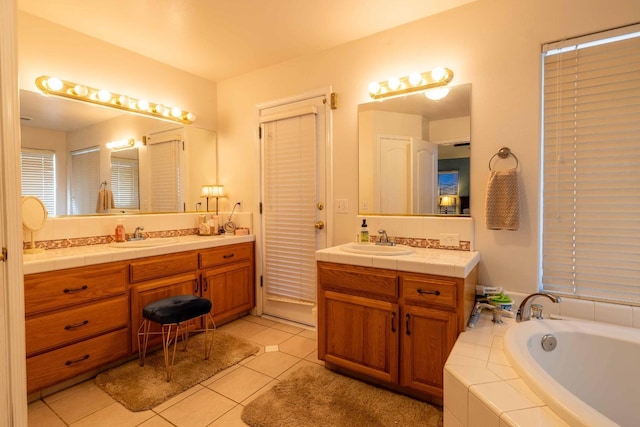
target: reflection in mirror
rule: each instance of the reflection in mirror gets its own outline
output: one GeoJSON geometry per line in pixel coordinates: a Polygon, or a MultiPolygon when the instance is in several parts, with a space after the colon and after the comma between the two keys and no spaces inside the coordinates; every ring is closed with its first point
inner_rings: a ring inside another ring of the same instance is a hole
{"type": "Polygon", "coordinates": [[[450,86],[449,95],[437,101],[431,100],[421,93],[363,104],[358,106],[359,138],[359,214],[406,215],[469,215],[470,111],[470,100],[471,84],[450,86]]]}
{"type": "Polygon", "coordinates": [[[172,175],[179,184],[179,200],[170,211],[175,212],[193,210],[199,200],[200,185],[217,181],[217,145],[215,132],[168,122],[98,106],[21,90],[21,95],[22,195],[36,195],[44,202],[51,215],[99,214],[153,212],[154,174],[147,147],[113,152],[105,146],[107,142],[132,138],[138,142],[160,132],[171,130],[181,143],[180,163],[172,175]],[[108,190],[113,198],[113,204],[109,198],[100,200],[100,190],[108,190]],[[205,162],[206,168],[200,167],[205,162]]]}
{"type": "Polygon", "coordinates": [[[31,244],[29,248],[24,250],[24,253],[34,253],[41,252],[44,250],[35,247],[34,236],[34,232],[40,230],[44,225],[48,216],[48,213],[45,206],[39,198],[32,196],[22,197],[21,207],[23,227],[30,232],[30,240],[31,244]]]}

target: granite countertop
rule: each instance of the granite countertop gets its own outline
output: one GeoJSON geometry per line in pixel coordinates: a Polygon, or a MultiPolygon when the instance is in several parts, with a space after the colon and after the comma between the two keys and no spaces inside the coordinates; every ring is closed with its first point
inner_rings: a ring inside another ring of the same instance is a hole
{"type": "Polygon", "coordinates": [[[476,251],[464,251],[439,249],[411,248],[414,253],[407,255],[372,255],[347,252],[343,249],[353,244],[349,243],[344,245],[318,250],[315,257],[317,261],[321,261],[402,271],[462,278],[466,278],[480,260],[480,254],[476,251]]]}
{"type": "Polygon", "coordinates": [[[151,239],[160,243],[156,246],[135,247],[115,246],[119,244],[110,244],[83,246],[60,249],[53,249],[34,254],[23,254],[23,274],[30,274],[110,262],[120,261],[192,250],[202,249],[255,241],[255,235],[249,235],[237,236],[223,235],[207,236],[189,235],[190,236],[172,237],[166,238],[170,244],[161,244],[162,238],[151,239]]]}

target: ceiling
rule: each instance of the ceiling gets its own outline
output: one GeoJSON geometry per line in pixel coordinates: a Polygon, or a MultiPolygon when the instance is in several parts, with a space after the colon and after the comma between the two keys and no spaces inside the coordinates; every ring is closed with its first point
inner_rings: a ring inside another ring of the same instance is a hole
{"type": "Polygon", "coordinates": [[[324,50],[475,1],[469,0],[204,0],[16,0],[20,10],[121,47],[212,81],[218,81],[282,62],[297,57],[324,50]]]}

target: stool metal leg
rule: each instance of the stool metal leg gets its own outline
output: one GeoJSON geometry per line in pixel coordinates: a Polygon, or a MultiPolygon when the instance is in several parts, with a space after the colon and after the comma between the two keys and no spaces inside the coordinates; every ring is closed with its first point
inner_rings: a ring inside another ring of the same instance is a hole
{"type": "Polygon", "coordinates": [[[162,337],[164,357],[167,376],[167,382],[171,381],[172,372],[175,359],[178,338],[180,333],[180,324],[168,324],[166,325],[162,325],[162,337]],[[173,350],[171,356],[169,353],[172,340],[171,338],[172,326],[176,325],[175,326],[175,331],[173,341],[173,350]]]}
{"type": "Polygon", "coordinates": [[[148,341],[150,333],[151,322],[144,318],[138,330],[138,349],[140,362],[140,366],[144,366],[145,359],[146,355],[146,351],[148,346],[148,341]],[[141,334],[142,336],[142,344],[141,341],[141,334]]]}

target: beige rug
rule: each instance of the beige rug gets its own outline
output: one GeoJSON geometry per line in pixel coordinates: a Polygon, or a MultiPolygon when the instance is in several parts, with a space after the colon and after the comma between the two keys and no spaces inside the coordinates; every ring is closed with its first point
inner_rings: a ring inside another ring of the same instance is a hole
{"type": "Polygon", "coordinates": [[[324,368],[307,366],[299,369],[276,385],[270,390],[247,405],[241,415],[243,421],[253,427],[272,427],[293,426],[297,427],[336,426],[364,426],[368,427],[383,426],[438,427],[442,425],[442,411],[435,406],[334,373],[324,368]]]}
{"type": "Polygon", "coordinates": [[[258,346],[219,331],[215,331],[213,345],[209,359],[204,361],[204,334],[195,335],[189,338],[187,352],[181,351],[183,343],[178,343],[171,383],[166,381],[166,373],[162,349],[146,356],[145,365],[141,367],[137,359],[99,374],[95,379],[95,383],[107,393],[131,411],[140,411],[152,408],[223,370],[258,352],[258,346]]]}

